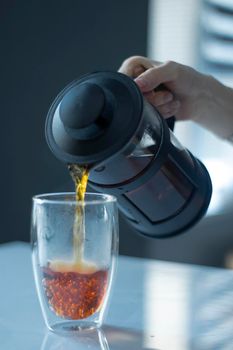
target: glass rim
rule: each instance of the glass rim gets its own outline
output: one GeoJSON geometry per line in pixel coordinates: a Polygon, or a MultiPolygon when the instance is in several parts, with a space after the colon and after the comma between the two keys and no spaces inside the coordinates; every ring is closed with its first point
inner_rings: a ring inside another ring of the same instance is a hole
{"type": "Polygon", "coordinates": [[[86,192],[85,197],[83,201],[78,201],[75,199],[66,199],[66,197],[71,196],[75,198],[76,194],[75,192],[56,192],[52,193],[47,193],[35,195],[32,198],[33,202],[39,203],[56,204],[70,204],[89,205],[93,205],[109,203],[113,203],[117,201],[117,199],[115,196],[104,193],[102,193],[86,192]],[[98,198],[91,200],[86,199],[90,196],[94,196],[98,198]]]}

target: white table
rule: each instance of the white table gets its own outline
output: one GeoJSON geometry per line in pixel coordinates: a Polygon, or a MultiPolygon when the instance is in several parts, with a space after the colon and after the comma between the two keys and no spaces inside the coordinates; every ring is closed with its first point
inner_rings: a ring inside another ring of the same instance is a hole
{"type": "Polygon", "coordinates": [[[30,245],[22,243],[13,243],[0,246],[0,350],[83,350],[109,349],[116,350],[160,349],[165,350],[233,350],[233,272],[226,270],[140,259],[124,257],[119,258],[118,269],[105,326],[102,334],[91,332],[64,337],[49,332],[45,327],[35,289],[32,271],[30,245]]]}

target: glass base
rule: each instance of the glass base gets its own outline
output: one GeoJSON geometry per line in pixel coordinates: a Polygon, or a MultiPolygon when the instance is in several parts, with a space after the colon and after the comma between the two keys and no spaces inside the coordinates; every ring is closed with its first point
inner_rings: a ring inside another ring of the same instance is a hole
{"type": "Polygon", "coordinates": [[[100,324],[96,322],[89,322],[78,320],[80,321],[67,321],[56,323],[52,325],[49,325],[48,328],[53,332],[61,334],[62,333],[67,333],[81,331],[90,331],[101,327],[101,324],[100,324]]]}

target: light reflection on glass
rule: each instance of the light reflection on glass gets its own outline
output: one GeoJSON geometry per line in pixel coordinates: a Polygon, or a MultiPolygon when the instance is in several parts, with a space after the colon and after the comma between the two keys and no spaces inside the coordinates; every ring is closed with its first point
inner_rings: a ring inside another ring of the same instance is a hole
{"type": "Polygon", "coordinates": [[[233,168],[231,162],[226,162],[226,160],[216,159],[205,159],[204,162],[209,173],[212,181],[213,187],[213,192],[211,202],[208,210],[208,214],[211,215],[218,214],[225,205],[226,207],[226,202],[231,200],[232,195],[233,183],[233,168]]]}
{"type": "Polygon", "coordinates": [[[208,210],[207,215],[214,215],[227,212],[232,211],[233,199],[233,170],[232,166],[233,148],[231,142],[225,142],[215,136],[209,131],[190,121],[186,121],[188,122],[176,123],[175,128],[175,135],[190,152],[196,157],[203,162],[209,172],[213,185],[213,191],[210,205],[208,210]]]}
{"type": "Polygon", "coordinates": [[[150,349],[155,348],[179,350],[188,349],[187,329],[188,325],[188,312],[187,314],[189,300],[187,299],[189,282],[189,273],[184,269],[174,269],[173,274],[170,268],[166,270],[166,268],[156,268],[156,265],[150,265],[146,271],[145,286],[145,298],[144,321],[146,332],[144,339],[144,347],[150,349]]]}
{"type": "Polygon", "coordinates": [[[190,308],[190,334],[193,334],[191,345],[191,349],[196,350],[222,350],[233,349],[233,277],[232,271],[214,269],[208,270],[208,274],[203,270],[198,269],[193,271],[192,282],[189,289],[192,290],[192,296],[190,308]]]}
{"type": "Polygon", "coordinates": [[[232,271],[223,270],[200,267],[192,267],[192,268],[166,263],[156,263],[148,265],[144,287],[145,291],[144,326],[145,332],[143,341],[144,349],[181,350],[228,350],[233,349],[233,276],[232,271]]]}
{"type": "Polygon", "coordinates": [[[76,331],[67,333],[60,335],[51,332],[47,332],[44,339],[40,350],[98,350],[141,350],[144,348],[142,346],[143,332],[136,330],[106,325],[101,329],[76,331]]]}
{"type": "Polygon", "coordinates": [[[91,330],[86,330],[70,332],[66,334],[59,335],[51,332],[47,332],[44,339],[40,350],[81,350],[109,350],[108,342],[104,333],[102,329],[95,329],[91,330]]]}

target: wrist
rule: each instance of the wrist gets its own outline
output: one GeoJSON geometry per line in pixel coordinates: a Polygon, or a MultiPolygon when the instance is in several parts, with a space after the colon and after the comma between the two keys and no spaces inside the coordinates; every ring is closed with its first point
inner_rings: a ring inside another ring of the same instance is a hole
{"type": "Polygon", "coordinates": [[[197,100],[197,106],[195,114],[193,120],[202,126],[208,129],[221,138],[228,139],[233,135],[233,89],[225,86],[221,83],[211,76],[200,74],[200,82],[201,80],[200,88],[197,100]]]}

